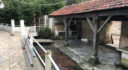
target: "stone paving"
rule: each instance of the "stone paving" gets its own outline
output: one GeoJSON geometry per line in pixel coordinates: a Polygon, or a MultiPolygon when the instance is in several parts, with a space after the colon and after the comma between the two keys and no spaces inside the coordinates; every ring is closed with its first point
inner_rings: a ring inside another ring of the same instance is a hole
{"type": "Polygon", "coordinates": [[[24,57],[23,51],[21,47],[20,41],[20,37],[16,36],[11,36],[10,33],[3,31],[0,30],[0,70],[28,70],[24,57]]]}
{"type": "Polygon", "coordinates": [[[99,46],[99,54],[98,52],[99,59],[101,63],[101,64],[94,66],[89,63],[88,62],[88,61],[91,57],[93,54],[93,46],[92,48],[91,44],[88,44],[84,42],[78,41],[69,41],[69,45],[67,46],[64,45],[64,41],[57,40],[56,42],[55,40],[54,46],[58,48],[64,53],[77,63],[82,69],[87,70],[128,70],[128,69],[123,68],[119,66],[120,67],[116,66],[116,65],[120,63],[120,52],[117,51],[113,49],[107,48],[104,46],[99,46]]]}

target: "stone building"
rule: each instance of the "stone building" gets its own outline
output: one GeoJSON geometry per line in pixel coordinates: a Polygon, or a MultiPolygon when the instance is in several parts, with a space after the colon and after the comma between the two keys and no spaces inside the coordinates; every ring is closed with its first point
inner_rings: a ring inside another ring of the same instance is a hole
{"type": "MultiPolygon", "coordinates": [[[[119,46],[121,31],[121,26],[122,22],[120,21],[112,21],[110,22],[109,22],[101,32],[100,35],[100,43],[103,44],[107,44],[112,45],[116,47],[120,47],[119,46]]],[[[86,20],[82,20],[76,21],[78,20],[73,20],[72,23],[74,25],[70,25],[69,32],[71,38],[72,35],[75,36],[74,39],[86,39],[91,42],[93,41],[93,33],[87,21],[86,20]]],[[[65,31],[64,18],[54,18],[53,27],[54,28],[53,31],[54,31],[56,36],[61,36],[65,37],[64,36],[65,31]]],[[[102,23],[104,21],[101,21],[101,25],[102,23]]]]}
{"type": "MultiPolygon", "coordinates": [[[[128,30],[127,26],[128,14],[128,0],[92,0],[80,4],[68,6],[54,12],[49,15],[55,18],[63,18],[64,24],[62,25],[65,25],[63,29],[64,29],[65,33],[65,41],[68,42],[70,31],[70,27],[69,25],[73,22],[75,23],[77,35],[76,36],[81,39],[93,41],[94,55],[94,61],[97,61],[98,59],[98,45],[103,42],[103,43],[108,44],[112,46],[116,46],[117,47],[116,50],[118,50],[122,52],[122,60],[121,60],[124,65],[128,66],[128,50],[127,52],[128,45],[127,40],[128,42],[128,35],[127,30],[128,30]],[[72,21],[72,22],[69,21],[73,20],[72,21]],[[78,26],[78,30],[77,28],[78,26]],[[64,20],[65,19],[67,20],[64,20]]],[[[56,28],[55,29],[56,31],[56,28]]]]}

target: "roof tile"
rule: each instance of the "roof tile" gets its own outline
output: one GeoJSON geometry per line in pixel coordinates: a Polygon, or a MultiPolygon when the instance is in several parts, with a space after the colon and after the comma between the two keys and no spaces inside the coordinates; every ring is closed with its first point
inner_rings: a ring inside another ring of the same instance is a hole
{"type": "Polygon", "coordinates": [[[52,13],[49,15],[54,16],[65,15],[72,14],[81,13],[94,11],[101,10],[110,9],[117,8],[128,7],[128,0],[92,0],[90,1],[89,1],[82,3],[69,6],[67,6],[52,13]]]}

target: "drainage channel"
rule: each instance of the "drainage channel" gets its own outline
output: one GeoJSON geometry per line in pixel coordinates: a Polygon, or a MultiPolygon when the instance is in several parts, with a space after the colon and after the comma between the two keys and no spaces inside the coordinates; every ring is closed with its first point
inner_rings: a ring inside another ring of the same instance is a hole
{"type": "MultiPolygon", "coordinates": [[[[48,44],[42,44],[45,49],[53,51],[52,52],[52,56],[56,63],[57,63],[61,70],[82,70],[78,65],[67,56],[62,52],[58,49],[53,46],[54,45],[48,44]]],[[[35,44],[34,45],[35,47],[41,56],[43,60],[44,58],[45,60],[45,55],[43,51],[35,44]]],[[[54,68],[51,70],[56,70],[54,68]]]]}

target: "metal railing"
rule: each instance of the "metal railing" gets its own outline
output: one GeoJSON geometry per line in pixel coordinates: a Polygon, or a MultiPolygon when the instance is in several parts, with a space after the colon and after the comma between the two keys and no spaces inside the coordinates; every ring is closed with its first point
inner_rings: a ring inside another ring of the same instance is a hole
{"type": "Polygon", "coordinates": [[[24,45],[25,50],[27,54],[29,61],[31,65],[32,66],[33,66],[33,62],[29,52],[27,47],[26,46],[26,39],[24,38],[22,42],[24,45]]]}
{"type": "MultiPolygon", "coordinates": [[[[48,54],[48,56],[49,58],[56,70],[60,70],[58,66],[55,62],[50,54],[48,54]]],[[[33,38],[33,39],[38,45],[45,53],[46,54],[48,52],[43,46],[39,44],[37,40],[33,38]]],[[[46,65],[45,63],[44,65],[46,65]]],[[[46,55],[45,54],[45,56],[46,56],[46,55]]]]}
{"type": "MultiPolygon", "coordinates": [[[[52,70],[52,64],[56,70],[60,70],[60,69],[52,57],[51,52],[50,50],[46,50],[35,38],[32,37],[34,36],[30,37],[30,39],[28,38],[26,38],[27,42],[26,40],[27,44],[29,44],[29,49],[30,47],[31,52],[33,55],[34,57],[35,55],[36,54],[43,65],[45,69],[46,70],[52,70]],[[45,60],[43,60],[36,48],[33,46],[33,42],[34,41],[38,46],[40,47],[38,48],[42,48],[41,49],[45,54],[45,60]],[[33,40],[32,42],[31,40],[32,40],[33,40]]],[[[30,62],[32,64],[31,58],[29,56],[30,62]]],[[[29,54],[28,53],[28,55],[29,55],[29,54]]],[[[33,65],[34,65],[34,64],[33,63],[33,65]]]]}

